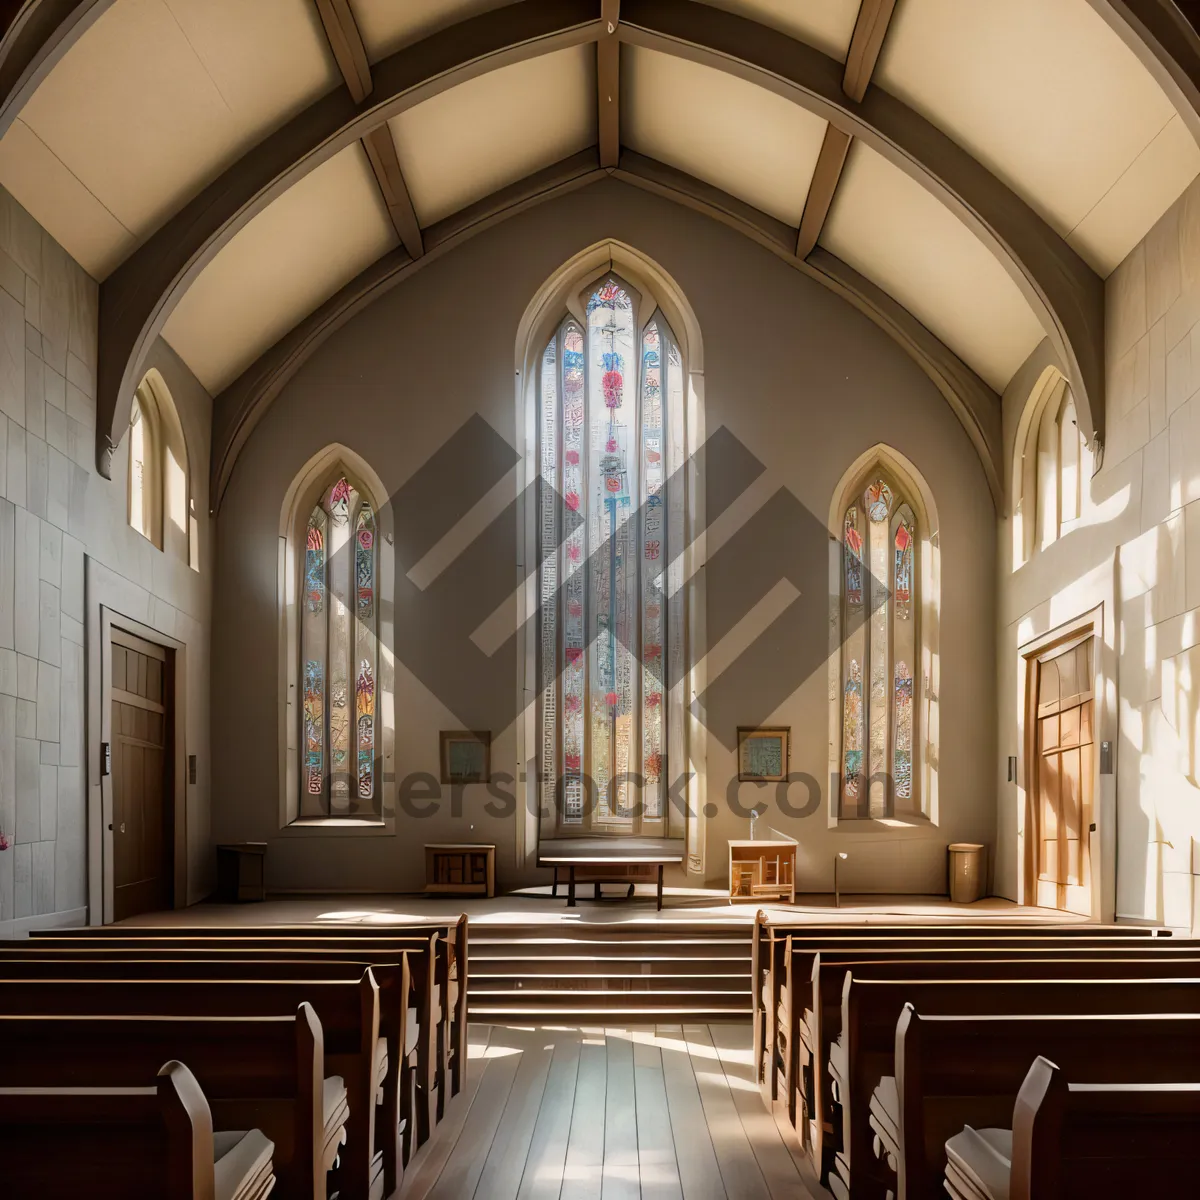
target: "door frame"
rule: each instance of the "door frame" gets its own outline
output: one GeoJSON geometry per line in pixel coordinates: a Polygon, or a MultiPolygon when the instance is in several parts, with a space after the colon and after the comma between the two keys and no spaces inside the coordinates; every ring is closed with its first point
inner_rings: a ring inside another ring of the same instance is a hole
{"type": "Polygon", "coordinates": [[[1105,635],[1105,607],[1103,602],[1091,610],[1019,646],[1018,689],[1023,724],[1018,778],[1017,831],[1020,850],[1018,858],[1018,894],[1024,904],[1036,907],[1037,875],[1038,808],[1032,786],[1036,776],[1033,766],[1037,750],[1037,660],[1090,636],[1093,640],[1093,815],[1096,829],[1088,838],[1092,922],[1112,922],[1115,899],[1115,798],[1117,721],[1112,702],[1115,696],[1115,662],[1105,635]],[[1101,744],[1106,740],[1111,746],[1111,771],[1102,774],[1101,744]],[[1113,687],[1114,697],[1110,697],[1110,683],[1113,687]]]}
{"type": "Polygon", "coordinates": [[[89,759],[89,924],[110,924],[114,919],[115,863],[112,826],[114,808],[111,773],[101,773],[101,745],[112,745],[112,628],[165,649],[172,661],[174,681],[172,733],[173,853],[173,907],[179,909],[187,906],[187,770],[186,705],[187,645],[102,603],[93,610],[98,618],[94,645],[99,652],[88,656],[89,735],[87,739],[89,759]]]}

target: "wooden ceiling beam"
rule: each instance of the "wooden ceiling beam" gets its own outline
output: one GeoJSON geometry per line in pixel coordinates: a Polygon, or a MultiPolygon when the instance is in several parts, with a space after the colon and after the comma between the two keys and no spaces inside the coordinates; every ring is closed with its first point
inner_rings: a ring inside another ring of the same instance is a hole
{"type": "MultiPolygon", "coordinates": [[[[408,255],[414,259],[420,258],[424,252],[421,230],[405,181],[390,128],[385,121],[372,129],[360,139],[396,234],[408,255]]],[[[351,96],[359,105],[373,92],[373,82],[364,42],[347,0],[315,0],[329,44],[351,96]]]]}
{"type": "Polygon", "coordinates": [[[362,142],[397,234],[406,251],[412,259],[419,259],[424,253],[422,234],[400,165],[390,127],[385,123],[374,129],[363,138],[362,142]]]}
{"type": "MultiPolygon", "coordinates": [[[[218,510],[241,452],[271,404],[299,368],[331,334],[362,309],[433,260],[482,231],[546,201],[605,178],[594,147],[498,191],[425,230],[427,255],[415,263],[399,248],[382,257],[277,341],[214,399],[210,497],[212,512],[218,510]]],[[[1001,408],[999,396],[931,332],[896,301],[837,258],[819,247],[805,260],[795,256],[795,229],[750,205],[675,168],[626,149],[614,177],[693,210],[734,229],[847,300],[890,336],[921,368],[950,404],[976,449],[998,507],[1001,503],[1001,408]]]]}
{"type": "Polygon", "coordinates": [[[852,102],[842,88],[846,66],[818,50],[753,21],[696,0],[623,0],[618,34],[622,42],[670,54],[735,75],[794,102],[862,141],[922,186],[966,225],[1003,265],[1042,324],[1069,378],[1084,436],[1103,440],[1105,419],[1104,282],[1079,255],[1021,196],[933,123],[881,88],[868,89],[861,103],[852,102]]]}
{"type": "Polygon", "coordinates": [[[827,127],[809,188],[799,228],[796,251],[797,257],[806,258],[816,246],[831,207],[852,140],[851,136],[830,123],[827,127]]]}
{"type": "Polygon", "coordinates": [[[364,44],[348,0],[314,0],[330,47],[350,93],[356,103],[362,103],[372,90],[371,72],[364,44]]]}
{"type": "Polygon", "coordinates": [[[896,0],[862,0],[847,55],[843,80],[843,89],[847,97],[856,103],[862,100],[870,83],[896,4],[896,0]]]}
{"type": "MultiPolygon", "coordinates": [[[[189,285],[226,243],[258,213],[310,171],[393,116],[445,90],[497,68],[569,47],[597,42],[604,32],[596,0],[522,0],[459,22],[372,65],[373,93],[359,106],[342,89],[329,94],[271,134],[194,197],[126,260],[101,286],[97,431],[99,469],[108,475],[115,432],[125,427],[144,356],[189,285]]],[[[881,89],[869,89],[861,104],[850,102],[842,89],[845,64],[754,21],[693,0],[622,0],[616,36],[621,43],[642,46],[725,71],[792,101],[870,146],[935,196],[997,256],[1042,322],[1070,380],[1084,433],[1104,435],[1104,283],[1030,205],[931,122],[881,89]]],[[[788,253],[795,253],[797,233],[793,228],[788,253]]]]}
{"type": "Polygon", "coordinates": [[[620,46],[617,34],[619,20],[620,0],[601,0],[601,32],[597,44],[597,73],[598,139],[601,167],[614,169],[618,164],[620,149],[620,46]]]}
{"type": "Polygon", "coordinates": [[[110,478],[112,452],[128,420],[134,393],[147,352],[189,285],[239,230],[309,172],[398,113],[491,70],[599,39],[600,25],[596,0],[521,0],[498,9],[486,11],[433,34],[372,64],[373,93],[358,105],[344,88],[331,91],[275,130],[189,200],[101,284],[97,393],[97,469],[110,478]]]}

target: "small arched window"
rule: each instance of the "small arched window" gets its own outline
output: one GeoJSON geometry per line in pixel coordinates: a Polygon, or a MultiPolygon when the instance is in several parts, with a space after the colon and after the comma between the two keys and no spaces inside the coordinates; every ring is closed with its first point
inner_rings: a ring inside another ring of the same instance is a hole
{"type": "Polygon", "coordinates": [[[304,532],[298,592],[301,601],[299,677],[302,689],[301,782],[300,817],[375,816],[379,807],[378,767],[380,752],[377,721],[376,656],[378,622],[376,513],[364,492],[339,469],[322,490],[308,516],[304,532]]]}
{"type": "Polygon", "coordinates": [[[875,470],[851,497],[842,514],[840,681],[840,818],[881,818],[922,812],[916,755],[920,706],[921,650],[920,546],[922,534],[912,500],[891,472],[875,470]]]}
{"type": "Polygon", "coordinates": [[[1056,372],[1040,383],[1018,431],[1014,475],[1013,568],[1018,568],[1030,560],[1034,553],[1048,548],[1074,528],[1086,515],[1090,498],[1089,483],[1094,467],[1093,453],[1079,426],[1074,400],[1068,382],[1056,372]]]}
{"type": "Polygon", "coordinates": [[[155,510],[158,491],[155,467],[157,458],[156,433],[152,426],[153,418],[143,406],[142,388],[134,397],[131,413],[130,431],[128,502],[128,518],[130,526],[156,545],[161,546],[160,528],[155,510]]]}
{"type": "Polygon", "coordinates": [[[157,371],[151,371],[144,378],[136,392],[131,406],[127,511],[129,525],[165,553],[198,568],[197,523],[190,488],[187,452],[182,427],[170,393],[157,371]]]}

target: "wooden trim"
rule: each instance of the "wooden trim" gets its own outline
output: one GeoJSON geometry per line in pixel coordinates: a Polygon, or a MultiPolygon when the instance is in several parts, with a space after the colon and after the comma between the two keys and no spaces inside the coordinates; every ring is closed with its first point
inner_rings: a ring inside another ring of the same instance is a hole
{"type": "Polygon", "coordinates": [[[847,55],[843,84],[843,90],[848,98],[857,103],[863,99],[872,76],[895,8],[896,0],[862,0],[847,55]]]}
{"type": "Polygon", "coordinates": [[[597,45],[597,74],[598,140],[601,166],[606,169],[617,167],[620,150],[620,45],[616,35],[619,20],[620,0],[601,0],[601,32],[597,45]]]}
{"type": "Polygon", "coordinates": [[[819,153],[799,227],[796,251],[797,258],[806,258],[816,246],[831,207],[852,140],[851,136],[829,123],[819,153]]]}
{"type": "Polygon", "coordinates": [[[424,247],[420,226],[404,179],[390,127],[385,123],[372,130],[363,137],[362,144],[374,173],[397,235],[411,260],[423,257],[424,247]]]}
{"type": "MultiPolygon", "coordinates": [[[[242,227],[300,178],[389,118],[453,86],[503,66],[599,39],[602,28],[594,0],[523,0],[463,21],[398,51],[373,66],[374,89],[369,104],[357,105],[341,90],[321,98],[248,152],[177,212],[101,285],[99,345],[97,452],[99,473],[110,476],[112,454],[147,352],[191,282],[242,227]]],[[[849,101],[840,87],[844,64],[777,31],[694,0],[624,0],[616,36],[620,42],[662,51],[733,74],[786,98],[865,141],[936,196],[997,256],[1042,321],[1069,377],[1085,436],[1104,435],[1104,285],[1082,258],[1023,199],[932,123],[881,89],[872,89],[860,105],[849,101]]]]}
{"type": "MultiPolygon", "coordinates": [[[[165,706],[141,696],[111,686],[110,691],[110,702],[120,703],[160,714],[165,714],[166,710],[165,706]]],[[[113,641],[115,645],[117,640],[114,636],[113,641]]]]}
{"type": "Polygon", "coordinates": [[[347,0],[315,0],[316,5],[329,45],[351,95],[356,103],[361,103],[372,91],[372,77],[361,35],[347,0]]]}

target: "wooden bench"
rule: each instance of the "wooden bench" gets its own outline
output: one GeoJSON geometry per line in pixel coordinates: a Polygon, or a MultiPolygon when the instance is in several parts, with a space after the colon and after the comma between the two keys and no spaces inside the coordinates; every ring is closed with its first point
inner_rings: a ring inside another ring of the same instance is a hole
{"type": "Polygon", "coordinates": [[[25,1013],[52,1016],[85,1014],[99,1016],[278,1016],[293,1013],[305,1002],[310,1003],[322,1027],[326,1073],[343,1078],[349,1107],[345,1147],[339,1156],[338,1189],[348,1200],[366,1200],[383,1190],[385,1152],[376,1152],[375,1121],[376,1095],[384,1083],[377,1073],[389,1061],[379,1053],[379,991],[370,967],[359,978],[345,981],[306,979],[278,980],[145,979],[103,980],[83,978],[50,980],[0,980],[0,1013],[25,1013]]]}
{"type": "MultiPolygon", "coordinates": [[[[1050,938],[1008,925],[979,933],[976,927],[948,935],[923,928],[913,936],[907,928],[883,937],[855,931],[834,938],[788,935],[781,961],[782,984],[763,1022],[765,1029],[759,1069],[764,1101],[783,1103],[803,1140],[814,1143],[818,1165],[832,1153],[824,1144],[825,1125],[829,1120],[824,1093],[824,1054],[817,1049],[840,1032],[841,978],[835,978],[826,1003],[817,1007],[815,966],[818,960],[827,964],[894,958],[913,960],[923,956],[965,955],[983,958],[999,955],[1059,953],[1064,945],[1074,953],[1148,952],[1161,943],[1143,937],[1121,938],[1109,934],[1090,939],[1074,933],[1069,939],[1050,938]],[[823,1113],[811,1138],[804,1121],[823,1113]],[[798,1108],[798,1094],[808,1099],[806,1114],[798,1108]],[[829,1038],[818,1035],[818,1023],[824,1020],[829,1038]],[[804,1080],[804,1090],[798,1093],[797,1081],[804,1080]]],[[[763,1006],[771,999],[765,980],[758,999],[763,1006]]],[[[1173,941],[1162,943],[1173,948],[1178,944],[1173,941]]]]}
{"type": "MultiPolygon", "coordinates": [[[[397,1153],[406,1161],[414,1149],[428,1139],[437,1118],[445,1067],[442,1051],[448,1042],[444,1029],[439,1035],[434,984],[439,939],[435,933],[421,936],[385,939],[381,949],[375,940],[356,939],[347,948],[329,949],[323,940],[287,939],[284,943],[248,940],[186,939],[61,938],[0,943],[0,977],[12,970],[11,964],[37,962],[81,965],[90,973],[99,964],[108,962],[127,975],[135,963],[155,964],[166,961],[206,962],[206,972],[235,978],[244,975],[280,977],[280,971],[295,976],[300,962],[339,972],[371,966],[382,989],[381,1028],[390,1060],[400,1063],[395,1092],[385,1078],[384,1109],[380,1122],[387,1180],[398,1170],[397,1153]],[[412,993],[396,978],[406,970],[412,975],[412,993]],[[410,1025],[415,1026],[415,1050],[410,1047],[410,1025]],[[399,1118],[407,1118],[403,1130],[398,1132],[399,1118]],[[346,962],[353,950],[353,963],[346,962]]],[[[300,973],[313,974],[307,964],[300,973]]]]}
{"type": "MultiPolygon", "coordinates": [[[[1163,964],[1161,971],[1149,965],[1141,974],[1200,974],[1200,945],[1172,943],[1158,951],[1144,940],[1074,939],[1067,943],[1034,939],[982,939],[895,941],[889,945],[848,949],[800,950],[789,956],[788,982],[782,994],[779,1021],[786,1022],[785,1083],[790,1119],[804,1138],[813,1142],[815,1159],[827,1173],[831,1156],[840,1148],[827,1084],[826,1065],[842,1030],[842,995],[846,972],[853,971],[859,978],[956,978],[972,974],[987,978],[1019,974],[1003,964],[1004,960],[1030,962],[1029,972],[1039,978],[1052,968],[1033,965],[1043,961],[1062,962],[1064,953],[1096,963],[1085,976],[1137,977],[1117,968],[1100,967],[1104,961],[1131,959],[1163,964]],[[815,1122],[815,1136],[807,1138],[806,1118],[815,1122]],[[802,986],[799,976],[808,966],[808,982],[802,986]],[[1174,961],[1197,966],[1168,967],[1174,961]]],[[[1075,978],[1072,967],[1055,975],[1075,978]]]]}
{"type": "Polygon", "coordinates": [[[1195,1187],[1197,1138],[1200,1133],[1200,1082],[1196,1082],[1196,1059],[1192,1060],[1193,1079],[1171,1085],[1159,1081],[1102,1082],[1066,1081],[1066,1073],[1041,1055],[1031,1067],[1014,1105],[1009,1200],[1074,1200],[1101,1195],[1128,1196],[1166,1196],[1195,1187]]]}
{"type": "MultiPolygon", "coordinates": [[[[371,967],[379,992],[379,1037],[383,1044],[380,1063],[383,1084],[376,1122],[376,1149],[382,1154],[387,1195],[395,1192],[402,1180],[404,1163],[429,1134],[433,1112],[425,1110],[418,1121],[416,1079],[432,1080],[433,1070],[429,1037],[423,1037],[418,1017],[417,993],[410,980],[409,954],[401,954],[401,964],[376,964],[371,967]]],[[[361,978],[363,964],[337,961],[278,959],[261,960],[154,957],[151,961],[94,955],[84,960],[74,953],[67,956],[39,954],[7,959],[0,956],[0,981],[49,979],[140,980],[292,980],[301,978],[352,982],[361,978]]]]}
{"type": "Polygon", "coordinates": [[[0,1167],[6,1196],[66,1200],[85,1196],[95,1200],[263,1200],[274,1186],[273,1143],[257,1129],[214,1137],[211,1109],[193,1073],[183,1064],[171,1060],[157,1072],[157,1086],[117,1088],[0,1088],[0,1167]]]}
{"type": "Polygon", "coordinates": [[[835,1156],[836,1173],[828,1176],[834,1196],[883,1197],[891,1184],[885,1165],[874,1162],[870,1114],[889,1110],[888,1119],[898,1129],[897,1102],[882,1096],[872,1111],[872,1099],[882,1079],[895,1077],[896,1026],[907,1002],[919,1011],[942,1015],[970,1015],[982,1012],[1006,1015],[1172,1013],[1200,1013],[1200,979],[1078,980],[1059,981],[1030,979],[859,980],[847,974],[843,995],[843,1032],[841,1053],[830,1058],[830,1073],[840,1077],[843,1150],[835,1156]]]}
{"type": "MultiPolygon", "coordinates": [[[[895,1037],[896,1084],[900,1098],[902,1147],[898,1163],[898,1195],[909,1200],[943,1197],[941,1176],[946,1164],[946,1143],[968,1123],[977,1129],[1012,1125],[1015,1103],[1032,1062],[1042,1052],[1055,1061],[1069,1078],[1088,1082],[1129,1083],[1152,1077],[1162,1084],[1193,1082],[1200,1056],[1200,1017],[1193,1015],[934,1015],[922,1014],[907,1004],[897,1025],[895,1037]]],[[[1151,1190],[1120,1194],[1169,1195],[1151,1190]]]]}
{"type": "MultiPolygon", "coordinates": [[[[201,925],[149,927],[115,925],[35,931],[30,941],[74,941],[80,938],[117,939],[128,945],[130,937],[155,941],[180,939],[217,938],[224,942],[291,942],[295,938],[314,939],[338,945],[410,937],[426,938],[437,932],[437,964],[434,978],[435,1006],[440,1008],[445,997],[445,1022],[440,1031],[440,1059],[449,1071],[451,1096],[459,1094],[465,1081],[467,1054],[467,1010],[469,921],[465,914],[449,920],[414,923],[324,924],[286,924],[256,927],[221,928],[201,925]]],[[[438,1118],[444,1111],[444,1092],[438,1091],[438,1118]]]]}
{"type": "Polygon", "coordinates": [[[343,1085],[335,1078],[325,1078],[322,1028],[310,1005],[303,1004],[293,1017],[35,1016],[0,1015],[0,1087],[104,1088],[144,1086],[164,1061],[187,1061],[209,1103],[215,1125],[223,1129],[260,1129],[275,1144],[275,1169],[283,1200],[325,1200],[327,1175],[341,1141],[346,1111],[343,1085]]]}
{"type": "MultiPolygon", "coordinates": [[[[1085,938],[1152,939],[1157,946],[1160,937],[1170,933],[1152,927],[1095,925],[1080,923],[1021,924],[998,921],[929,925],[877,922],[858,924],[809,924],[771,921],[767,913],[760,909],[756,915],[752,943],[752,983],[753,1053],[756,1075],[768,1106],[774,1102],[778,1087],[774,1033],[775,1027],[768,1015],[777,1011],[790,955],[788,941],[791,937],[794,950],[806,946],[815,951],[832,944],[836,947],[864,943],[864,939],[886,945],[895,939],[1012,936],[1032,938],[1085,938]]],[[[801,974],[808,980],[807,968],[801,974]]]]}

